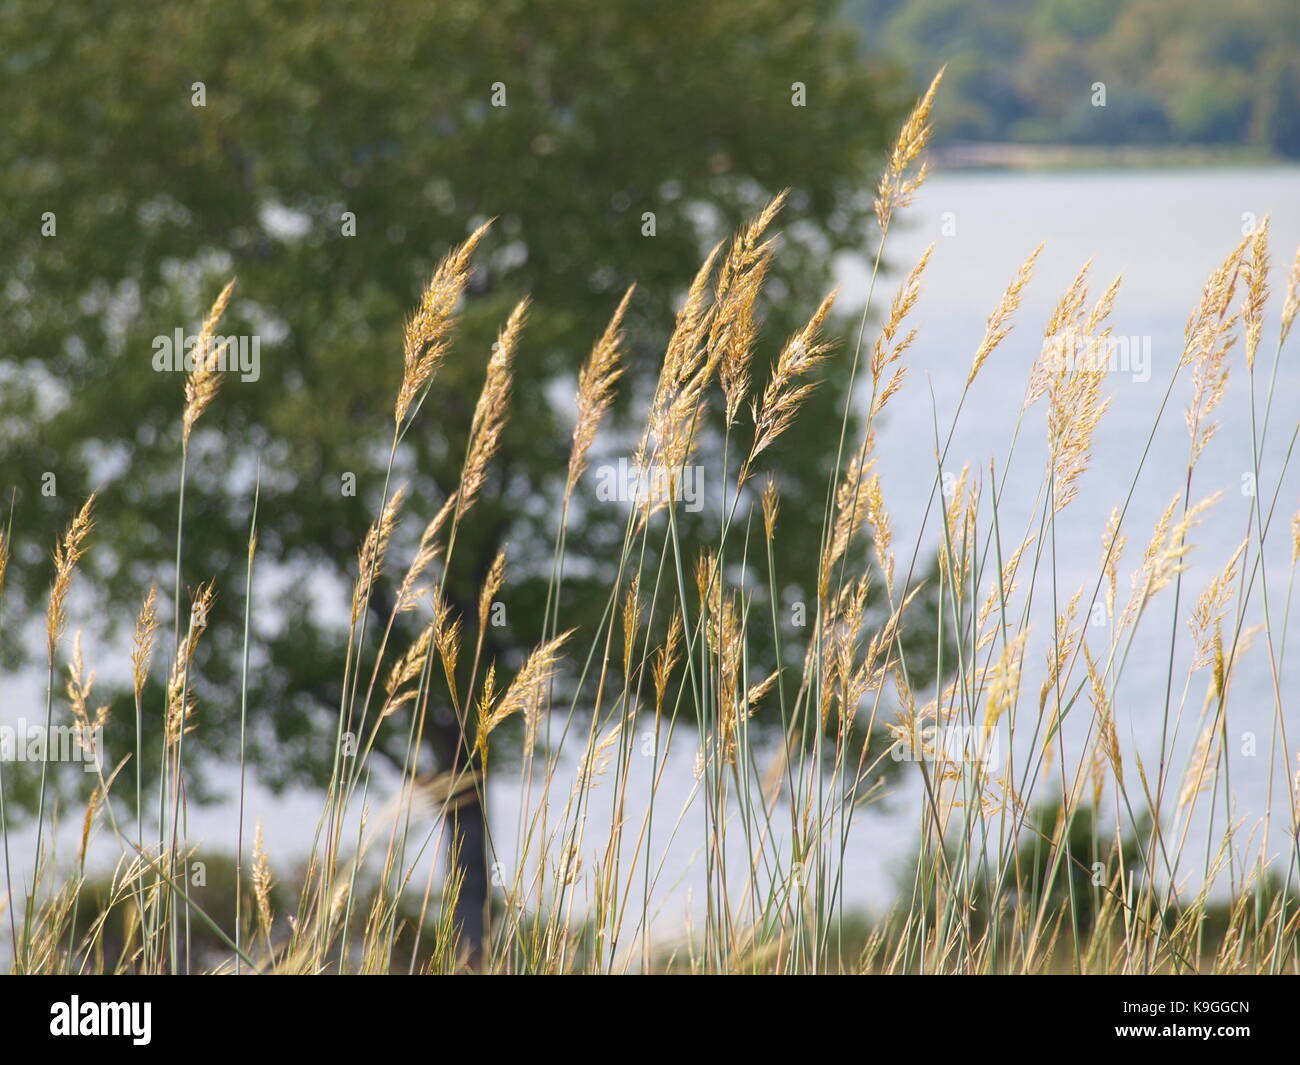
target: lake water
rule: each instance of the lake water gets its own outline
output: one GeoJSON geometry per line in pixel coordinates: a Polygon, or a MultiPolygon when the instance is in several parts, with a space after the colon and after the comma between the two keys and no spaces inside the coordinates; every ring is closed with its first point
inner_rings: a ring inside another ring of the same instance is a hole
{"type": "MultiPolygon", "coordinates": [[[[1275,351],[1282,297],[1300,238],[1300,169],[1264,168],[1063,173],[959,172],[938,175],[921,190],[890,253],[896,268],[910,268],[930,241],[936,244],[913,322],[920,327],[907,384],[891,404],[879,443],[881,484],[902,546],[915,543],[934,475],[935,423],[946,433],[987,317],[1026,256],[1040,242],[1046,242],[1010,338],[990,357],[966,400],[945,467],[984,472],[995,457],[1000,478],[1030,367],[1041,349],[1043,329],[1056,301],[1086,260],[1093,259],[1094,296],[1119,273],[1124,277],[1112,318],[1115,336],[1131,339],[1130,350],[1149,353],[1149,372],[1111,372],[1105,385],[1112,402],[1094,437],[1092,463],[1055,528],[1056,572],[1061,604],[1084,584],[1086,605],[1097,579],[1103,529],[1112,506],[1122,505],[1182,348],[1185,324],[1207,278],[1256,220],[1271,214],[1272,291],[1257,368],[1260,409],[1275,351]]],[[[1224,497],[1193,535],[1180,613],[1183,619],[1209,579],[1220,571],[1246,534],[1250,499],[1243,495],[1243,477],[1252,469],[1249,391],[1240,341],[1232,355],[1228,389],[1215,417],[1221,426],[1196,468],[1191,494],[1194,501],[1221,490],[1224,497]]],[[[1277,715],[1263,639],[1242,657],[1230,694],[1228,715],[1234,816],[1246,821],[1245,838],[1269,802],[1268,746],[1277,715]],[[1258,756],[1240,756],[1248,731],[1256,734],[1258,756]]],[[[1131,779],[1138,754],[1150,768],[1157,762],[1165,696],[1172,599],[1168,590],[1153,602],[1127,661],[1116,699],[1116,723],[1131,779]]],[[[1183,411],[1190,395],[1190,374],[1184,372],[1156,433],[1122,528],[1129,543],[1120,565],[1119,601],[1124,603],[1132,574],[1162,510],[1183,487],[1189,445],[1183,411]]],[[[1013,548],[1030,528],[1047,453],[1044,405],[1040,403],[1028,413],[999,506],[1000,525],[1013,548]]],[[[1280,362],[1269,434],[1261,458],[1261,502],[1269,501],[1300,413],[1300,360],[1294,333],[1280,362]]],[[[1280,634],[1291,550],[1290,520],[1300,504],[1300,471],[1292,465],[1282,483],[1267,553],[1274,636],[1280,634]]],[[[1045,596],[1036,611],[1021,692],[1038,693],[1052,608],[1045,596]]],[[[1193,678],[1171,760],[1179,773],[1196,738],[1206,671],[1193,678]]],[[[1300,739],[1299,669],[1292,653],[1281,672],[1284,712],[1292,748],[1300,739]]],[[[1286,784],[1297,767],[1295,749],[1274,765],[1273,808],[1287,808],[1286,784]]],[[[1174,706],[1179,703],[1191,645],[1184,622],[1174,672],[1174,706]]],[[[848,295],[864,291],[867,275],[863,263],[848,261],[839,272],[848,295]]],[[[869,899],[881,879],[879,862],[862,862],[862,895],[869,899]]],[[[1087,708],[1066,725],[1067,752],[1086,730],[1087,708]]],[[[1263,621],[1258,581],[1247,611],[1247,626],[1263,621]]],[[[1275,853],[1286,848],[1285,825],[1274,824],[1270,842],[1275,853]]],[[[938,534],[933,518],[922,539],[933,550],[938,534]]]]}
{"type": "MultiPolygon", "coordinates": [[[[1259,363],[1266,383],[1287,270],[1300,239],[1300,170],[1285,167],[1071,173],[956,172],[932,176],[891,237],[887,256],[892,269],[877,288],[877,306],[886,305],[903,273],[931,240],[937,244],[912,321],[920,335],[906,359],[912,370],[878,431],[879,468],[903,571],[909,547],[917,540],[934,473],[934,422],[946,432],[987,317],[1025,256],[1041,241],[1046,245],[1009,339],[994,353],[971,392],[954,435],[947,467],[981,470],[1005,456],[1047,315],[1084,260],[1094,259],[1094,293],[1119,272],[1125,277],[1112,319],[1116,336],[1133,337],[1150,356],[1149,380],[1120,372],[1107,375],[1112,404],[1094,440],[1094,459],[1056,530],[1056,566],[1061,600],[1096,579],[1102,528],[1132,480],[1172,368],[1180,357],[1184,324],[1208,274],[1236,243],[1249,219],[1272,214],[1273,290],[1259,363]]],[[[1223,500],[1196,534],[1185,585],[1183,611],[1245,536],[1249,499],[1242,495],[1242,476],[1251,469],[1249,407],[1239,346],[1226,397],[1216,416],[1222,425],[1197,469],[1192,494],[1196,499],[1222,489],[1223,500]]],[[[700,910],[702,810],[692,802],[694,751],[688,736],[679,736],[661,792],[663,869],[654,924],[665,931],[681,927],[684,910],[700,910]]],[[[1253,826],[1269,803],[1268,752],[1275,717],[1272,689],[1262,640],[1242,659],[1229,703],[1234,814],[1253,826]],[[1258,734],[1258,757],[1238,757],[1237,740],[1248,730],[1258,734]]],[[[850,839],[845,887],[848,905],[879,910],[892,898],[895,870],[916,839],[916,774],[886,804],[863,814],[850,839]]],[[[1149,763],[1159,745],[1172,601],[1167,592],[1156,602],[1124,671],[1115,707],[1119,736],[1129,766],[1138,753],[1149,763]]],[[[1184,380],[1165,414],[1123,526],[1129,545],[1121,566],[1120,599],[1160,512],[1182,485],[1188,448],[1182,412],[1189,391],[1184,380]]],[[[1032,520],[1046,449],[1041,404],[1027,418],[1000,504],[1001,526],[1018,543],[1032,520]]],[[[300,794],[277,797],[253,788],[246,822],[264,821],[268,853],[280,859],[306,851],[319,809],[319,797],[300,794]]],[[[1263,483],[1270,494],[1300,410],[1299,334],[1282,358],[1268,442],[1263,452],[1263,483]]],[[[1290,562],[1290,519],[1300,499],[1294,467],[1280,492],[1268,571],[1275,634],[1281,632],[1281,612],[1290,562]]],[[[212,807],[191,812],[191,835],[213,850],[233,852],[235,827],[230,808],[212,807]]],[[[512,780],[493,781],[490,808],[499,848],[510,855],[520,794],[512,780]]],[[[1195,738],[1205,673],[1190,688],[1172,763],[1180,769],[1195,738]]],[[[838,265],[842,306],[862,305],[868,275],[862,261],[847,258],[838,265]]],[[[1290,654],[1281,679],[1291,743],[1300,739],[1295,654],[1290,654]]],[[[1042,675],[1043,646],[1030,644],[1022,691],[1036,694],[1042,675]]],[[[594,802],[586,831],[594,847],[608,822],[609,795],[594,802]]],[[[1183,627],[1175,675],[1174,703],[1181,697],[1189,639],[1183,627]]],[[[1272,798],[1275,809],[1285,805],[1286,773],[1277,763],[1272,798]]],[[[1032,616],[1036,634],[1050,631],[1050,600],[1032,616]]],[[[1077,750],[1084,721],[1066,722],[1066,745],[1077,750]]],[[[631,802],[649,785],[640,765],[631,779],[631,802]]],[[[933,518],[919,540],[931,552],[938,542],[933,518]]],[[[1262,607],[1257,584],[1247,622],[1258,623],[1262,607]]],[[[39,682],[9,686],[13,696],[41,691],[39,682]]],[[[18,870],[27,868],[21,835],[14,840],[18,870]]],[[[1271,846],[1282,852],[1286,838],[1275,824],[1271,846]]],[[[68,828],[68,846],[75,848],[76,825],[68,828]]],[[[1283,760],[1295,771],[1295,750],[1283,760]]],[[[216,776],[234,786],[233,773],[216,776]]]]}

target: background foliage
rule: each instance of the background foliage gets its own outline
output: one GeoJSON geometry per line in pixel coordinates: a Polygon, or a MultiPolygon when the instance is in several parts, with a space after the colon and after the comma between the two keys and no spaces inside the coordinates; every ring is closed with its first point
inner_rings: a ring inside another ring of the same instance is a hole
{"type": "Polygon", "coordinates": [[[1267,154],[1300,157],[1300,7],[1290,0],[1247,0],[1229,5],[1210,0],[1000,0],[970,4],[959,0],[852,0],[852,8],[873,51],[905,61],[919,86],[926,83],[939,57],[948,63],[945,106],[936,121],[936,142],[957,140],[1095,144],[1178,144],[1246,146],[1267,154]],[[1091,106],[1091,85],[1099,80],[1107,85],[1107,107],[1091,106]]]}

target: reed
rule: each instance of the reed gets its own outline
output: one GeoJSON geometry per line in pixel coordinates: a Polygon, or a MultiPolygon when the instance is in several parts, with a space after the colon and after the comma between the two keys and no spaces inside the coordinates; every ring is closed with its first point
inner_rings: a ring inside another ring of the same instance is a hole
{"type": "MultiPolygon", "coordinates": [[[[1118,495],[1086,582],[1064,586],[1055,533],[1094,464],[1110,401],[1101,352],[1123,290],[1118,278],[1091,300],[1087,263],[1057,301],[1005,450],[984,469],[951,469],[948,451],[975,379],[993,371],[1044,249],[1035,248],[1012,278],[973,345],[959,402],[915,456],[916,476],[933,485],[913,544],[901,544],[876,464],[889,432],[878,417],[907,381],[908,352],[926,329],[925,279],[933,245],[903,277],[873,331],[875,287],[892,221],[920,187],[938,76],[904,125],[874,194],[879,233],[869,296],[853,343],[840,348],[827,335],[833,292],[761,367],[759,298],[778,247],[782,193],[706,259],[686,290],[632,461],[668,470],[667,492],[628,503],[598,626],[566,627],[562,591],[572,505],[623,375],[628,289],[579,371],[572,444],[556,514],[544,619],[518,669],[493,658],[485,636],[492,605],[511,590],[511,562],[502,550],[482,580],[475,617],[459,616],[445,594],[462,520],[483,494],[510,412],[514,359],[527,356],[527,300],[505,321],[487,366],[456,491],[432,504],[414,551],[392,575],[408,492],[391,484],[392,462],[446,359],[482,227],[442,260],[406,326],[383,500],[359,549],[336,730],[330,778],[306,864],[269,859],[258,824],[244,862],[244,731],[275,709],[247,703],[258,516],[253,508],[247,557],[234,924],[225,928],[189,890],[184,736],[203,725],[192,676],[217,587],[240,588],[240,574],[219,574],[180,605],[185,465],[191,433],[219,390],[211,339],[233,287],[222,290],[201,327],[201,360],[185,384],[172,646],[162,707],[145,698],[159,624],[157,589],[147,589],[131,648],[136,746],[133,823],[119,821],[121,764],[100,769],[84,812],[77,863],[60,865],[46,849],[46,762],[28,881],[11,868],[8,823],[4,838],[13,969],[20,972],[190,972],[195,928],[215,947],[202,966],[221,972],[718,972],[1167,973],[1300,971],[1300,774],[1291,700],[1281,681],[1300,536],[1300,513],[1290,520],[1289,567],[1278,567],[1279,506],[1290,460],[1260,469],[1265,443],[1300,426],[1273,387],[1299,302],[1300,256],[1281,304],[1271,368],[1263,342],[1270,312],[1267,221],[1215,266],[1187,323],[1183,352],[1152,410],[1152,430],[1128,478],[1106,469],[1118,495]],[[831,359],[848,359],[851,379],[825,505],[809,628],[791,628],[781,616],[781,488],[765,469],[831,359]],[[884,768],[901,759],[911,777],[918,852],[893,909],[868,923],[847,911],[845,868],[866,831],[861,812],[897,787],[884,768]],[[467,943],[456,915],[463,876],[439,845],[466,794],[486,795],[489,762],[496,778],[517,772],[518,809],[488,825],[494,892],[483,943],[467,943]],[[1287,783],[1285,804],[1244,819],[1232,802],[1229,718],[1243,671],[1266,671],[1274,701],[1267,774],[1287,783]],[[1255,491],[1239,513],[1195,476],[1237,377],[1249,388],[1255,491]],[[1154,646],[1168,654],[1159,750],[1126,744],[1124,676],[1154,646]],[[1040,424],[1048,444],[1032,516],[1015,528],[1002,508],[1019,436],[1040,424]],[[715,532],[706,544],[687,538],[674,490],[693,462],[709,462],[715,532]],[[1186,465],[1148,470],[1152,440],[1181,381],[1188,384],[1186,465]],[[1242,531],[1204,588],[1183,588],[1199,530],[1235,519],[1242,531]],[[460,722],[461,755],[435,775],[421,769],[420,746],[432,712],[460,722]],[[1164,476],[1167,506],[1148,534],[1129,519],[1136,486],[1164,476]],[[149,816],[138,762],[151,733],[164,735],[156,815],[149,816]],[[89,892],[86,856],[95,836],[120,855],[103,891],[89,892]],[[939,606],[921,634],[938,664],[938,681],[922,681],[916,632],[923,588],[939,606]],[[396,780],[370,771],[376,742],[391,732],[406,749],[396,780]],[[667,854],[685,846],[700,897],[684,907],[667,854]],[[695,765],[688,795],[674,794],[664,780],[681,757],[695,765]],[[1067,335],[1083,355],[1068,364],[1047,359],[1051,342],[1067,335]],[[373,607],[380,583],[394,586],[386,618],[373,607]],[[523,742],[518,762],[500,754],[508,732],[523,742]],[[938,543],[936,565],[922,578],[927,543],[938,543]],[[850,441],[851,409],[862,411],[860,439],[850,441]],[[1256,418],[1256,371],[1269,374],[1256,418]],[[1179,735],[1197,736],[1181,765],[1179,735]],[[1289,850],[1272,852],[1279,822],[1289,850]]],[[[47,623],[48,725],[77,564],[92,545],[92,496],[56,544],[47,623]]],[[[78,634],[67,665],[67,716],[87,738],[104,721],[78,634]]],[[[11,544],[0,539],[0,595],[11,544]]]]}

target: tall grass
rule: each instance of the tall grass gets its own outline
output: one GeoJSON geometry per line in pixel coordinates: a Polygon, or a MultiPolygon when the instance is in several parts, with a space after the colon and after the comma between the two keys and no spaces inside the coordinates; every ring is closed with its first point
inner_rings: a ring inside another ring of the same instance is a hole
{"type": "MultiPolygon", "coordinates": [[[[144,700],[158,623],[156,590],[148,591],[132,647],[138,764],[103,762],[85,813],[76,869],[58,869],[47,852],[44,771],[29,875],[4,847],[15,972],[283,972],[918,972],[922,973],[1297,971],[1297,804],[1283,675],[1300,518],[1280,533],[1279,496],[1300,425],[1292,426],[1280,469],[1260,468],[1274,417],[1275,382],[1299,298],[1293,269],[1270,366],[1260,346],[1268,302],[1268,222],[1230,251],[1208,278],[1135,466],[1100,537],[1094,579],[1074,590],[1059,581],[1056,530],[1075,498],[1108,406],[1104,357],[1119,281],[1092,297],[1087,266],[1059,298],[1003,455],[985,470],[953,469],[948,454],[970,390],[1012,330],[1039,251],[1012,277],[973,349],[960,402],[915,457],[915,476],[932,484],[917,540],[899,554],[877,470],[877,422],[904,381],[929,249],[902,281],[871,336],[876,284],[892,221],[920,185],[937,79],[904,126],[878,186],[870,294],[850,350],[835,350],[822,334],[833,296],[782,346],[768,373],[756,368],[757,312],[782,196],[703,262],[682,303],[634,454],[634,467],[669,471],[665,491],[632,499],[597,628],[567,628],[562,603],[570,504],[621,378],[627,293],[579,376],[573,447],[555,527],[544,623],[518,669],[486,658],[485,626],[511,574],[505,551],[489,569],[474,617],[455,615],[444,593],[463,519],[479,498],[509,416],[513,359],[526,332],[526,302],[504,324],[475,410],[459,488],[427,521],[413,557],[390,577],[390,548],[408,503],[392,464],[444,362],[482,228],[444,259],[407,326],[384,497],[359,553],[330,777],[306,866],[274,872],[258,825],[246,851],[244,735],[262,709],[247,700],[257,534],[253,510],[245,575],[230,575],[227,594],[244,595],[239,809],[231,923],[223,923],[191,888],[184,737],[196,726],[191,670],[215,588],[204,584],[183,604],[184,448],[166,706],[144,700]],[[781,490],[763,469],[831,357],[851,360],[836,462],[827,487],[807,627],[790,626],[780,605],[781,490]],[[1240,547],[1205,589],[1188,588],[1184,570],[1198,528],[1228,504],[1198,492],[1197,463],[1211,439],[1241,332],[1250,404],[1254,493],[1246,502],[1240,547]],[[902,758],[919,780],[916,859],[894,909],[868,926],[846,908],[846,866],[864,808],[882,795],[885,767],[902,758]],[[458,863],[439,860],[445,827],[472,789],[486,802],[490,768],[505,760],[518,777],[519,808],[488,826],[494,890],[481,945],[461,935],[458,863]],[[1267,669],[1274,702],[1267,777],[1286,779],[1288,803],[1250,824],[1232,806],[1229,726],[1234,680],[1242,669],[1267,669]],[[1181,379],[1191,378],[1187,460],[1149,537],[1128,520],[1138,481],[1181,379]],[[1168,652],[1158,756],[1123,749],[1121,682],[1136,646],[1168,652]],[[1013,529],[999,509],[1018,440],[1044,422],[1049,446],[1030,522],[1013,529]],[[708,461],[718,533],[702,551],[688,546],[677,494],[708,430],[722,440],[708,461]],[[905,639],[934,540],[938,683],[928,683],[905,639]],[[685,931],[665,936],[658,921],[674,891],[664,848],[684,835],[695,851],[696,898],[685,931]],[[425,721],[443,707],[460,721],[462,748],[453,764],[430,774],[420,757],[425,721]],[[108,833],[121,855],[104,889],[87,892],[86,855],[92,833],[108,833]],[[1024,690],[1032,617],[1051,616],[1041,690],[1024,690]],[[165,732],[157,796],[145,796],[139,763],[146,729],[165,732]],[[694,783],[684,802],[663,787],[671,755],[693,751],[694,783]],[[371,764],[384,732],[406,742],[396,781],[371,764]],[[394,607],[375,633],[374,587],[394,579],[394,607]],[[1290,572],[1264,565],[1266,546],[1291,536],[1290,572]],[[1200,737],[1187,764],[1175,764],[1176,737],[1189,727],[1200,737]],[[517,764],[499,753],[507,730],[523,737],[517,764]],[[1278,820],[1291,844],[1280,856],[1268,847],[1278,820]],[[1194,846],[1193,818],[1209,819],[1205,848],[1194,846]],[[1064,720],[1087,724],[1066,746],[1064,720]],[[1077,358],[1052,358],[1067,337],[1077,358]],[[216,948],[199,959],[195,935],[216,948]]],[[[68,594],[80,556],[93,548],[89,500],[57,547],[49,613],[47,718],[52,721],[68,594]]],[[[227,285],[203,324],[200,363],[187,381],[183,441],[206,411],[219,384],[211,341],[231,292],[227,285]]],[[[69,711],[89,744],[98,717],[78,641],[67,663],[69,711]]]]}

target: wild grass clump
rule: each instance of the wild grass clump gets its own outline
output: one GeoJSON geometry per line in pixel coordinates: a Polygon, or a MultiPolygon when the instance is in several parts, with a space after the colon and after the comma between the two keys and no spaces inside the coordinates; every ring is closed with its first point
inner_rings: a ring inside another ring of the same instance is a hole
{"type": "MultiPolygon", "coordinates": [[[[159,591],[146,589],[131,652],[137,751],[100,769],[86,807],[76,868],[58,868],[47,850],[44,764],[30,871],[5,846],[13,970],[20,972],[630,972],[1296,972],[1298,792],[1282,675],[1300,520],[1279,534],[1276,509],[1287,468],[1259,468],[1271,427],[1277,366],[1297,311],[1297,265],[1282,303],[1278,344],[1266,369],[1261,337],[1268,308],[1268,222],[1230,251],[1208,278],[1132,477],[1101,530],[1094,577],[1078,589],[1059,586],[1054,531],[1075,500],[1108,408],[1104,358],[1119,279],[1093,297],[1087,265],[1058,300],[1004,453],[985,470],[953,469],[947,455],[969,394],[1013,329],[1041,249],[1028,256],[975,339],[961,397],[930,451],[915,449],[913,475],[932,484],[919,534],[901,554],[877,469],[880,417],[904,382],[930,248],[905,276],[872,338],[867,331],[890,226],[921,184],[937,77],[904,126],[875,194],[879,232],[868,300],[851,343],[839,349],[825,334],[833,293],[762,368],[757,311],[783,196],[706,258],[683,298],[633,455],[636,468],[668,470],[667,490],[632,500],[596,630],[566,627],[562,596],[571,505],[624,372],[626,293],[580,371],[571,454],[556,522],[544,623],[516,668],[490,658],[485,634],[493,604],[510,584],[511,557],[503,550],[484,577],[475,617],[456,613],[445,592],[464,518],[483,493],[511,407],[513,362],[527,338],[527,301],[510,313],[489,361],[456,492],[432,505],[392,482],[395,460],[445,361],[483,227],[443,259],[407,325],[383,498],[358,552],[347,643],[328,784],[307,860],[292,867],[270,856],[245,816],[243,737],[265,707],[249,705],[247,680],[257,560],[257,507],[250,522],[246,570],[181,595],[189,435],[218,395],[214,334],[232,289],[223,290],[201,328],[199,359],[185,386],[171,644],[159,647],[159,591]],[[217,592],[245,602],[237,852],[220,870],[219,907],[193,892],[186,738],[204,725],[193,682],[197,654],[217,592]],[[849,360],[851,381],[822,517],[807,628],[791,629],[780,616],[781,489],[762,468],[832,358],[849,360]],[[1255,493],[1246,500],[1239,548],[1204,590],[1183,586],[1198,528],[1228,508],[1195,477],[1237,361],[1249,388],[1255,493]],[[900,757],[919,781],[917,851],[892,912],[873,922],[846,910],[846,855],[900,757]],[[1275,703],[1266,772],[1287,781],[1287,803],[1249,824],[1232,805],[1228,719],[1234,679],[1243,669],[1267,670],[1275,703]],[[493,896],[481,914],[462,906],[465,863],[439,860],[441,840],[464,846],[457,810],[474,790],[484,800],[491,770],[516,773],[521,801],[509,824],[488,824],[493,896]],[[1128,520],[1137,484],[1180,379],[1191,378],[1187,455],[1149,536],[1128,520]],[[1139,646],[1168,645],[1169,685],[1156,754],[1124,749],[1121,678],[1139,646]],[[1045,432],[1049,448],[1029,526],[1012,529],[998,508],[1021,432],[1045,432]],[[677,937],[662,935],[665,837],[692,836],[699,891],[677,937]],[[708,461],[718,532],[702,549],[685,535],[674,489],[696,461],[708,461]],[[426,722],[432,712],[453,713],[462,734],[457,758],[430,773],[420,754],[426,722]],[[913,612],[923,590],[940,605],[927,636],[939,680],[917,665],[913,612]],[[694,783],[685,805],[662,794],[673,746],[694,752],[694,783]],[[378,736],[396,729],[407,745],[395,780],[371,766],[378,736]],[[428,506],[415,552],[394,567],[396,535],[412,509],[428,506]],[[156,794],[146,794],[140,765],[145,732],[163,734],[156,794]],[[93,835],[108,834],[121,858],[106,876],[86,870],[93,835]],[[155,656],[167,663],[165,705],[150,705],[145,688],[155,656]],[[1294,538],[1286,576],[1263,562],[1277,536],[1294,538]],[[1185,766],[1173,757],[1181,725],[1200,737],[1185,766]],[[1048,356],[1063,335],[1085,353],[1067,365],[1048,356]],[[1023,682],[1041,643],[1047,662],[1037,691],[1023,682]],[[374,608],[379,583],[394,584],[387,615],[374,608]],[[1042,603],[1051,604],[1048,632],[1030,639],[1042,603]],[[1291,842],[1282,856],[1268,849],[1277,822],[1291,842]],[[1206,847],[1191,844],[1196,817],[1211,825],[1206,847]],[[1176,679],[1173,665],[1190,640],[1190,667],[1176,679]],[[1247,625],[1251,603],[1262,604],[1263,626],[1247,625]],[[1083,737],[1066,744],[1066,716],[1083,737]],[[1101,605],[1107,625],[1085,626],[1101,605]]],[[[62,665],[71,717],[87,745],[101,722],[79,639],[67,653],[68,594],[81,556],[95,548],[91,498],[58,544],[48,613],[48,724],[62,665]]]]}

